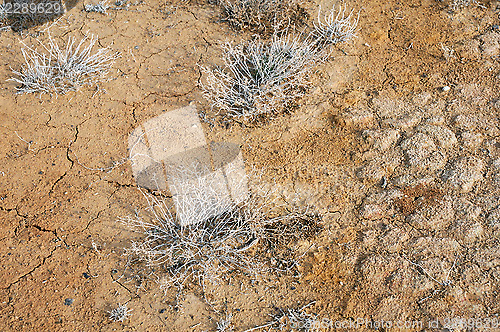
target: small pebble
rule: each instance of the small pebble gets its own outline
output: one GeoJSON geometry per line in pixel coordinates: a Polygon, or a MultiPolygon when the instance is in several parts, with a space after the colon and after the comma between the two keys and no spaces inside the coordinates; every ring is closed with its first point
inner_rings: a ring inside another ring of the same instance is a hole
{"type": "Polygon", "coordinates": [[[68,306],[72,305],[74,301],[74,300],[70,298],[66,298],[68,299],[65,299],[64,304],[68,306]]]}
{"type": "Polygon", "coordinates": [[[88,273],[84,272],[83,275],[84,278],[89,279],[91,277],[88,273]]]}
{"type": "Polygon", "coordinates": [[[442,89],[443,92],[447,92],[451,89],[450,88],[449,86],[446,86],[442,87],[442,89]]]}

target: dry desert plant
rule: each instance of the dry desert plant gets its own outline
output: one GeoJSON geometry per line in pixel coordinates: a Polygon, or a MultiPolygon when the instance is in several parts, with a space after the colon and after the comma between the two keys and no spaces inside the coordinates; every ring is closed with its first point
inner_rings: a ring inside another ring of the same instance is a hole
{"type": "Polygon", "coordinates": [[[323,60],[315,42],[308,38],[294,37],[290,35],[282,36],[274,35],[270,41],[263,41],[259,39],[235,46],[229,43],[224,46],[224,66],[211,69],[202,66],[202,71],[206,76],[206,81],[200,85],[205,95],[212,107],[220,110],[222,116],[235,119],[248,120],[253,120],[262,115],[268,115],[279,112],[288,108],[304,95],[306,90],[309,85],[308,76],[314,66],[323,60]]]}
{"type": "Polygon", "coordinates": [[[237,30],[246,29],[258,33],[269,34],[274,32],[277,27],[281,29],[293,26],[299,26],[304,25],[308,15],[301,5],[303,0],[216,0],[216,4],[223,8],[223,16],[222,20],[228,22],[231,26],[237,30]]]}
{"type": "Polygon", "coordinates": [[[107,48],[99,48],[94,51],[94,47],[97,41],[96,37],[84,38],[77,43],[75,39],[70,36],[65,46],[61,47],[55,41],[49,34],[47,46],[40,42],[42,49],[41,51],[29,47],[24,44],[21,50],[24,60],[24,64],[19,71],[13,70],[14,76],[10,80],[20,84],[17,88],[18,93],[33,93],[64,94],[70,91],[75,91],[84,85],[91,86],[96,85],[105,78],[118,55],[107,48]]]}
{"type": "Polygon", "coordinates": [[[133,310],[128,308],[126,303],[124,304],[119,304],[118,307],[108,312],[109,316],[109,318],[115,322],[122,322],[132,314],[130,312],[133,310]]]}
{"type": "Polygon", "coordinates": [[[356,19],[353,15],[354,11],[352,9],[346,17],[346,8],[339,7],[338,11],[333,7],[326,15],[321,15],[321,7],[319,10],[317,23],[314,23],[313,35],[316,39],[319,45],[329,45],[347,41],[356,36],[356,30],[359,18],[359,13],[356,19]]]}
{"type": "MultiPolygon", "coordinates": [[[[264,275],[269,269],[263,256],[258,255],[258,244],[266,242],[268,236],[280,236],[274,232],[269,232],[267,227],[274,224],[288,222],[305,215],[305,213],[294,210],[281,214],[274,212],[279,204],[267,194],[249,194],[238,201],[205,193],[207,183],[215,183],[217,178],[216,172],[202,175],[209,178],[199,186],[187,185],[190,190],[175,190],[193,195],[194,199],[177,198],[174,194],[171,200],[143,192],[148,204],[147,215],[128,216],[119,219],[123,223],[144,236],[133,242],[125,254],[144,262],[148,266],[160,268],[165,273],[160,282],[162,288],[167,289],[174,286],[181,290],[187,281],[197,281],[203,286],[207,282],[216,283],[229,277],[230,272],[237,271],[255,278],[264,275]],[[181,214],[174,212],[174,206],[178,211],[179,205],[183,205],[185,219],[187,211],[191,211],[190,222],[180,218],[181,214]]],[[[183,186],[183,180],[178,180],[175,185],[183,186]]],[[[246,183],[246,179],[242,179],[240,183],[246,183]]]]}

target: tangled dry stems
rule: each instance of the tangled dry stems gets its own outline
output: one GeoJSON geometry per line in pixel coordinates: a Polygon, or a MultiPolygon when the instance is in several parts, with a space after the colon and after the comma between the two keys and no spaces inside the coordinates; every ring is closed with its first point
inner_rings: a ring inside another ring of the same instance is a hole
{"type": "Polygon", "coordinates": [[[273,115],[292,108],[300,98],[304,96],[310,84],[308,78],[313,68],[325,60],[327,46],[347,41],[356,36],[358,17],[354,17],[353,11],[347,13],[346,8],[341,7],[337,11],[334,6],[330,11],[323,15],[320,8],[317,21],[308,36],[301,34],[295,37],[290,33],[274,34],[268,42],[258,39],[235,46],[229,43],[223,46],[223,56],[224,66],[212,68],[200,67],[206,78],[201,84],[204,95],[211,105],[212,109],[216,109],[222,117],[245,122],[251,122],[263,116],[273,115]]]}
{"type": "Polygon", "coordinates": [[[70,91],[75,91],[84,86],[94,86],[101,82],[109,72],[112,65],[119,55],[113,52],[108,48],[97,48],[94,52],[94,47],[97,41],[96,37],[84,38],[77,43],[74,37],[70,37],[64,47],[60,47],[53,38],[49,34],[47,45],[40,43],[42,47],[41,51],[29,47],[22,43],[21,51],[24,59],[24,63],[19,71],[13,70],[14,76],[10,80],[20,84],[17,88],[18,93],[33,93],[64,94],[70,91]]]}
{"type": "Polygon", "coordinates": [[[321,9],[319,9],[317,23],[314,24],[313,34],[319,44],[325,46],[345,42],[355,37],[356,37],[356,30],[359,19],[359,13],[356,19],[353,15],[354,11],[352,9],[346,16],[346,8],[339,7],[338,11],[334,7],[326,14],[322,16],[321,9]]]}
{"type": "MultiPolygon", "coordinates": [[[[272,269],[266,262],[264,255],[259,254],[259,244],[267,243],[277,236],[284,236],[285,230],[269,231],[269,225],[285,224],[306,215],[306,211],[294,210],[280,214],[276,212],[280,205],[269,195],[262,194],[258,195],[250,194],[238,202],[220,198],[226,203],[218,203],[214,196],[202,193],[195,199],[176,198],[183,201],[185,211],[192,210],[189,224],[174,211],[174,206],[178,208],[175,196],[171,199],[156,196],[143,192],[149,206],[147,215],[128,216],[120,219],[122,223],[143,235],[139,240],[134,241],[126,251],[127,255],[144,262],[151,267],[159,267],[164,274],[159,284],[165,289],[176,287],[181,290],[188,281],[198,282],[202,287],[207,282],[215,284],[229,277],[230,273],[234,271],[245,274],[252,278],[257,278],[266,274],[272,269]],[[210,213],[198,206],[216,206],[210,213]],[[193,222],[193,216],[198,216],[197,222],[193,222]],[[211,199],[200,204],[200,200],[211,199]]],[[[200,191],[205,191],[205,185],[191,188],[200,191]]]]}
{"type": "Polygon", "coordinates": [[[288,108],[304,95],[309,84],[308,77],[311,70],[322,58],[313,40],[306,38],[294,37],[290,35],[282,36],[274,35],[270,41],[263,41],[259,39],[235,46],[229,43],[224,46],[224,67],[217,67],[213,69],[202,67],[202,71],[206,76],[206,81],[201,86],[205,96],[210,102],[213,108],[220,109],[222,116],[245,121],[253,120],[262,115],[268,115],[280,112],[288,108]]]}
{"type": "Polygon", "coordinates": [[[304,25],[308,15],[306,11],[301,7],[303,1],[299,0],[217,0],[216,3],[223,8],[223,16],[222,20],[228,22],[235,30],[249,30],[253,32],[264,34],[270,34],[274,32],[276,28],[284,29],[292,26],[299,26],[304,25]]]}
{"type": "Polygon", "coordinates": [[[129,309],[126,303],[124,304],[119,304],[118,307],[108,312],[109,316],[109,318],[115,322],[122,322],[126,320],[131,314],[132,309],[129,309]]]}

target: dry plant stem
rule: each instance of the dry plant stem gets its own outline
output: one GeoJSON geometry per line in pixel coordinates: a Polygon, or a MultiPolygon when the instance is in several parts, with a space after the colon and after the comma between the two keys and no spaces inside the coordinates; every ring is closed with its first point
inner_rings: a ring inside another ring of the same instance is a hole
{"type": "Polygon", "coordinates": [[[314,25],[313,35],[319,45],[325,46],[342,42],[345,42],[355,37],[356,37],[356,30],[359,18],[359,14],[355,19],[353,16],[354,11],[352,9],[346,17],[346,8],[339,7],[338,11],[333,7],[326,15],[322,15],[320,6],[317,22],[314,25]]]}
{"type": "Polygon", "coordinates": [[[10,80],[20,84],[17,88],[18,93],[33,93],[64,94],[70,91],[75,91],[84,85],[91,86],[96,85],[105,78],[118,54],[113,52],[108,48],[100,48],[93,52],[93,49],[97,41],[97,37],[84,38],[77,44],[75,38],[70,37],[65,46],[61,48],[49,34],[47,46],[39,42],[43,49],[42,51],[31,48],[21,42],[23,46],[21,50],[24,60],[24,64],[19,71],[12,70],[17,77],[12,77],[10,80]]]}
{"type": "Polygon", "coordinates": [[[309,85],[308,76],[312,68],[323,59],[317,48],[316,43],[308,38],[294,37],[290,35],[280,37],[275,34],[270,41],[265,42],[258,39],[245,44],[235,46],[227,43],[224,48],[224,67],[211,70],[205,67],[201,68],[206,77],[206,83],[201,85],[205,96],[211,103],[212,107],[221,110],[222,116],[245,121],[251,121],[262,115],[270,115],[284,110],[305,94],[306,89],[309,85]]]}

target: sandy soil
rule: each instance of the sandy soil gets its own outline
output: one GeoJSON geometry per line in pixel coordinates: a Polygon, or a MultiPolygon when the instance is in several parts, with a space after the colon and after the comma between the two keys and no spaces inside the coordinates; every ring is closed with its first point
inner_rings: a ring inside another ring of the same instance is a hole
{"type": "MultiPolygon", "coordinates": [[[[205,2],[162,2],[147,0],[129,5],[128,10],[110,10],[108,15],[83,12],[84,3],[78,3],[50,30],[55,37],[99,35],[100,44],[121,52],[108,81],[101,86],[107,93],[87,89],[57,97],[14,94],[16,84],[6,81],[22,63],[18,38],[29,45],[48,36],[38,26],[23,36],[7,30],[0,34],[0,260],[0,329],[4,331],[109,331],[114,330],[163,331],[215,331],[217,322],[230,313],[236,332],[266,323],[277,309],[298,308],[315,301],[307,310],[332,323],[349,319],[424,322],[412,330],[429,330],[429,323],[438,319],[441,327],[447,318],[473,318],[475,323],[498,318],[500,282],[500,107],[499,86],[500,60],[499,1],[485,1],[451,12],[447,1],[354,1],[349,6],[360,9],[358,38],[335,48],[327,62],[317,67],[312,79],[314,87],[295,112],[249,127],[205,128],[209,140],[241,143],[247,167],[265,168],[263,182],[276,182],[285,195],[296,193],[323,215],[323,231],[304,245],[314,244],[300,265],[300,277],[276,276],[255,283],[238,276],[228,283],[203,290],[193,285],[177,297],[175,291],[162,292],[154,282],[130,277],[117,280],[125,268],[124,248],[136,236],[115,221],[145,206],[137,189],[127,157],[127,138],[134,128],[151,118],[194,101],[199,110],[209,109],[197,85],[200,74],[199,66],[220,63],[221,43],[248,39],[251,35],[235,31],[218,21],[219,9],[205,2]],[[111,321],[107,312],[125,301],[133,312],[123,323],[111,321]],[[446,58],[441,45],[456,50],[452,56],[446,58]]],[[[314,13],[320,3],[308,3],[309,12],[314,13]]]]}

